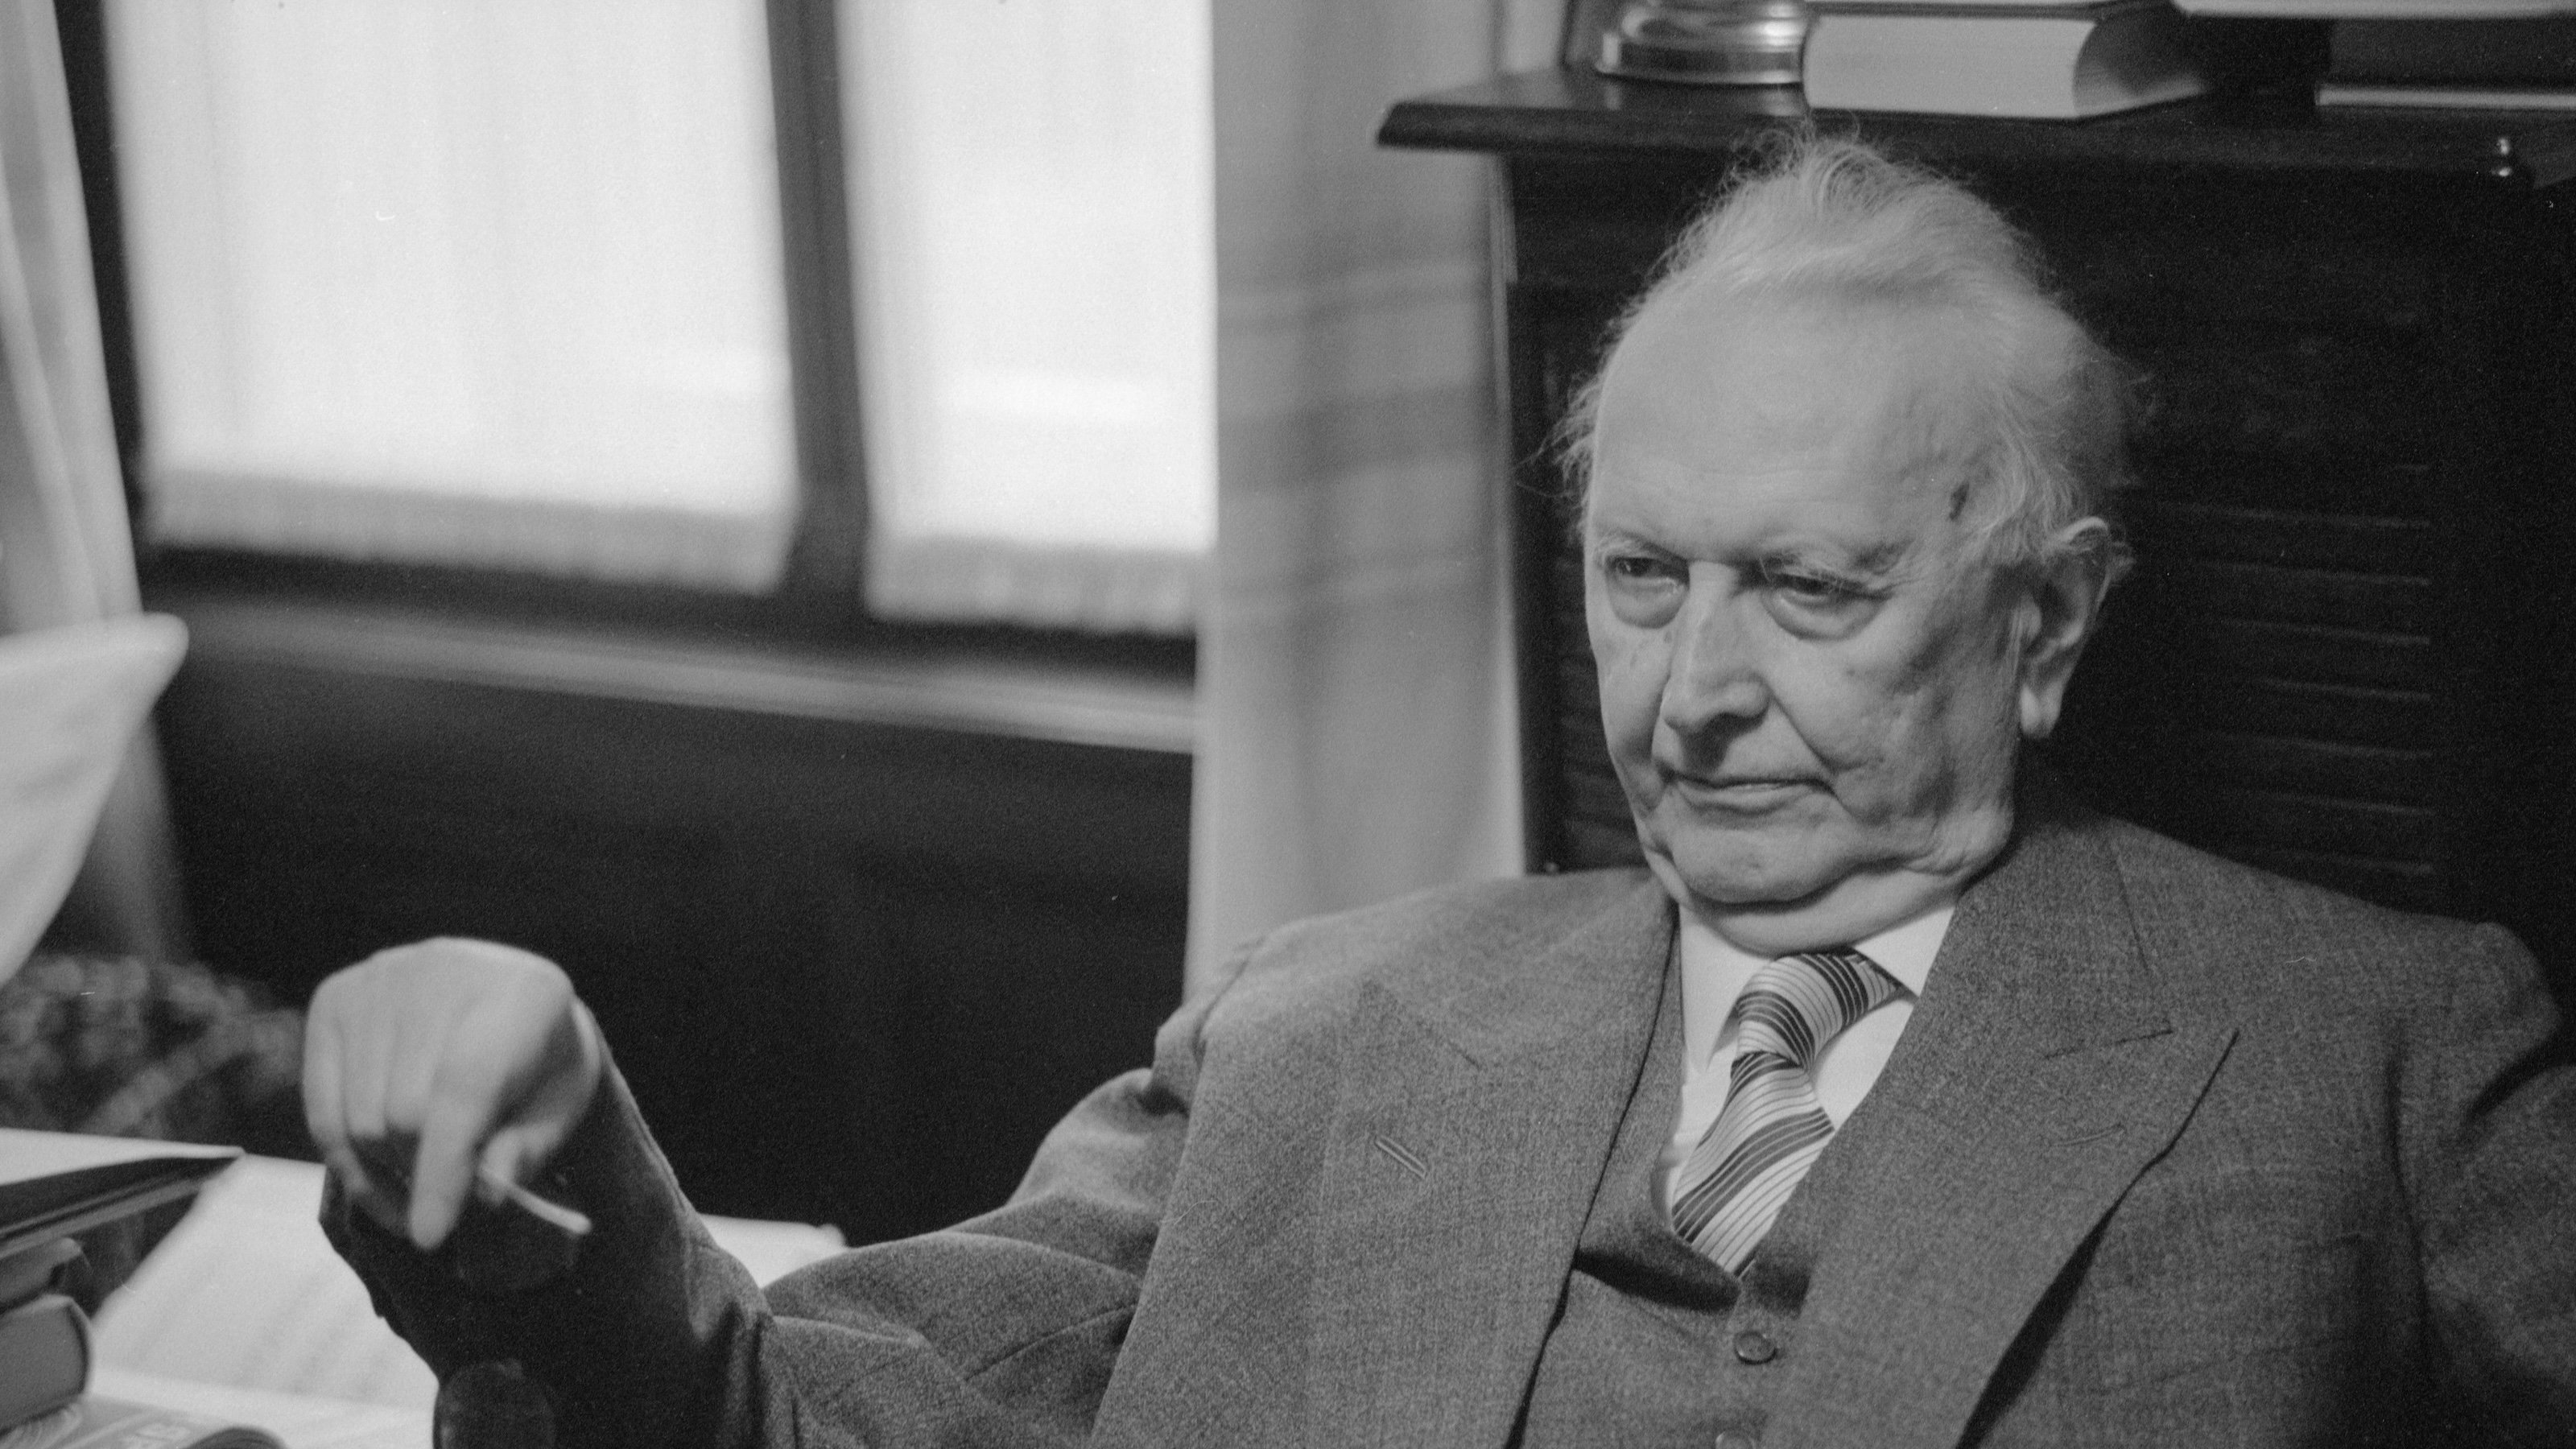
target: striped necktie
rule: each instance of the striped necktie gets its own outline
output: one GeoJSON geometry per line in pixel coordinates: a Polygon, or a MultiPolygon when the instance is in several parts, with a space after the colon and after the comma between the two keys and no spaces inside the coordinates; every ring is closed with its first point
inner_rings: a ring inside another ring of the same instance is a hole
{"type": "Polygon", "coordinates": [[[1742,1273],[1791,1192],[1817,1159],[1835,1129],[1818,1103],[1808,1068],[1821,1048],[1846,1026],[1895,996],[1901,988],[1866,956],[1840,949],[1780,958],[1758,969],[1729,1014],[1739,1034],[1727,1101],[1676,1177],[1672,1215],[1678,1234],[1731,1273],[1742,1273]]]}

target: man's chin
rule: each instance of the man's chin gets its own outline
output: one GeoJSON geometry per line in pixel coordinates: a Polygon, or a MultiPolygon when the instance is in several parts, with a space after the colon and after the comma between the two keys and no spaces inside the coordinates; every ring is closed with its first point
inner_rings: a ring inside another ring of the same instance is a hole
{"type": "Polygon", "coordinates": [[[1674,899],[1743,949],[1771,955],[1849,944],[1901,922],[1955,893],[2000,850],[2009,834],[2011,813],[2006,809],[1962,816],[1955,827],[1908,854],[1869,849],[1874,840],[1845,831],[1786,832],[1770,837],[1749,832],[1695,833],[1640,831],[1649,866],[1674,899]]]}
{"type": "Polygon", "coordinates": [[[1650,841],[1646,846],[1649,865],[1670,891],[1698,907],[1751,912],[1795,910],[1809,903],[1855,872],[1857,864],[1762,852],[1667,851],[1650,841]]]}
{"type": "Polygon", "coordinates": [[[1726,862],[1717,867],[1649,852],[1648,865],[1683,909],[1741,949],[1763,957],[1847,946],[1901,921],[1918,907],[1908,892],[1890,893],[1880,888],[1890,883],[1874,875],[1838,865],[1793,869],[1789,862],[1726,862]]]}

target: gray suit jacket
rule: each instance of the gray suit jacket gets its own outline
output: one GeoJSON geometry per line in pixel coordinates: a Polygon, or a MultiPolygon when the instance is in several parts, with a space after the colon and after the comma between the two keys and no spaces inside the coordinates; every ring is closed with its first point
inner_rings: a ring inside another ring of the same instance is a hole
{"type": "MultiPolygon", "coordinates": [[[[2555,1015],[2523,951],[2500,931],[2390,913],[2220,862],[2129,826],[2050,806],[1967,894],[1895,1058],[1815,1170],[1836,1177],[1837,1219],[1800,1225],[1822,1244],[1764,1435],[1768,1445],[2576,1443],[2576,1072],[2546,1057],[2555,1015]]],[[[1166,1025],[1153,1067],[1102,1087],[1053,1133],[1010,1205],[949,1232],[845,1254],[758,1294],[696,1228],[618,1085],[574,1141],[561,1170],[602,1221],[572,1273],[506,1300],[459,1293],[444,1269],[342,1219],[334,1228],[396,1322],[438,1367],[518,1357],[564,1395],[569,1443],[1506,1445],[1621,1114],[1639,1081],[1671,944],[1672,908],[1638,872],[1493,883],[1284,929],[1244,951],[1223,986],[1166,1025]]]]}

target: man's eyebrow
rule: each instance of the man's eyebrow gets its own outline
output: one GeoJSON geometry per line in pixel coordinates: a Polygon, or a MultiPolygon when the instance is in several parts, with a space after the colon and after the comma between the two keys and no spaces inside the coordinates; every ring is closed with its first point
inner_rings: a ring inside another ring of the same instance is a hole
{"type": "Polygon", "coordinates": [[[1874,575],[1884,575],[1895,570],[1908,553],[1908,545],[1902,541],[1891,540],[1882,542],[1858,553],[1852,558],[1850,566],[1858,571],[1874,575]]]}
{"type": "Polygon", "coordinates": [[[1803,563],[1844,573],[1883,578],[1903,571],[1910,550],[1908,543],[1901,540],[1887,540],[1849,551],[1837,546],[1790,546],[1766,553],[1766,561],[1775,564],[1803,563]]]}
{"type": "Polygon", "coordinates": [[[1617,523],[1594,520],[1586,524],[1585,548],[1622,545],[1651,548],[1660,547],[1638,530],[1617,523]]]}

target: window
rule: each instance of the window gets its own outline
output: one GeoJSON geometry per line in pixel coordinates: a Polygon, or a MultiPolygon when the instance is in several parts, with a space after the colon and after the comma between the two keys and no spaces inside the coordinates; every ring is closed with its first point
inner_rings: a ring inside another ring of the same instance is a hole
{"type": "Polygon", "coordinates": [[[949,617],[1023,614],[1065,624],[1103,616],[1180,629],[1194,612],[1195,567],[1214,537],[1213,255],[1205,0],[844,0],[841,32],[852,124],[852,201],[874,518],[869,589],[879,610],[949,617]]]}
{"type": "Polygon", "coordinates": [[[1179,632],[1188,629],[1213,520],[1212,317],[1204,0],[850,0],[836,12],[847,218],[793,192],[824,148],[773,123],[772,60],[805,61],[768,29],[780,13],[810,22],[816,0],[385,0],[365,6],[109,0],[108,31],[142,408],[148,530],[161,543],[500,568],[748,593],[851,584],[790,570],[795,551],[847,551],[861,531],[827,496],[851,482],[799,410],[863,404],[867,599],[881,614],[1179,632]],[[816,250],[804,228],[845,226],[855,260],[857,395],[799,385],[790,362],[791,291],[782,258],[816,250]]]}

